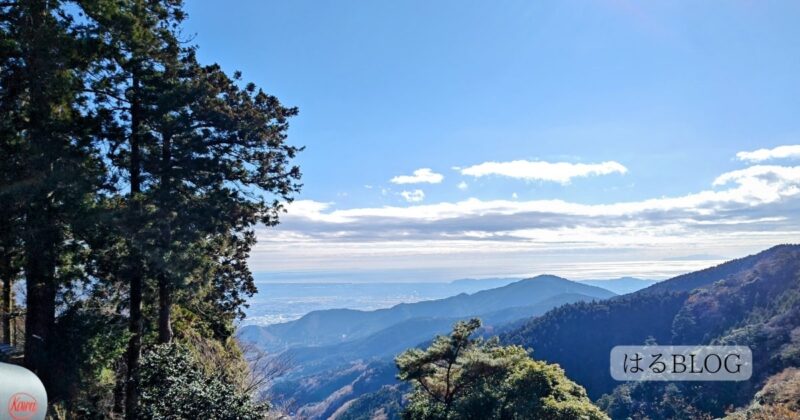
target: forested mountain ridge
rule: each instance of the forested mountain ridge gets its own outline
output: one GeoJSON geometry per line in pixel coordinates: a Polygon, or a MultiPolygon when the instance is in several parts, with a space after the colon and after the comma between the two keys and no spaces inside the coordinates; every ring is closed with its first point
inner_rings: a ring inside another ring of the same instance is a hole
{"type": "Polygon", "coordinates": [[[560,364],[570,377],[584,386],[593,398],[615,391],[606,401],[608,410],[615,410],[615,415],[647,415],[656,417],[665,415],[656,402],[669,391],[679,410],[692,410],[714,416],[722,416],[727,408],[747,404],[766,378],[800,362],[800,245],[781,245],[753,255],[665,281],[635,293],[598,302],[570,304],[556,309],[501,337],[504,342],[518,344],[533,350],[534,358],[560,364]],[[611,348],[616,345],[638,345],[653,341],[659,344],[734,344],[751,346],[754,356],[754,375],[751,381],[728,383],[638,384],[615,389],[620,384],[612,380],[608,371],[608,359],[611,348]],[[633,407],[623,403],[631,392],[637,393],[638,402],[633,407]]]}
{"type": "Polygon", "coordinates": [[[798,246],[795,245],[777,245],[759,253],[735,259],[701,270],[684,274],[655,284],[636,293],[649,293],[667,291],[688,291],[707,286],[717,281],[750,269],[756,265],[774,257],[780,258],[780,255],[790,251],[798,246]]]}

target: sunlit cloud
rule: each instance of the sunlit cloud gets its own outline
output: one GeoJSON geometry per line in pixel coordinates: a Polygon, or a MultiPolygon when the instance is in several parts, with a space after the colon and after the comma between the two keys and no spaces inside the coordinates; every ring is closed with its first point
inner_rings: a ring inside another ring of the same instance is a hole
{"type": "Polygon", "coordinates": [[[582,203],[555,199],[522,200],[518,198],[486,200],[473,197],[464,200],[422,204],[425,194],[420,189],[398,193],[410,204],[374,207],[338,208],[335,203],[299,199],[286,207],[288,211],[277,228],[260,230],[258,243],[251,260],[252,266],[286,270],[301,270],[309,268],[345,270],[398,270],[409,269],[448,273],[450,277],[552,272],[586,278],[610,274],[639,275],[645,270],[652,270],[650,277],[664,276],[704,267],[709,261],[682,261],[686,255],[711,254],[729,256],[743,255],[779,243],[796,242],[800,234],[800,166],[757,165],[723,173],[711,180],[708,188],[689,194],[601,204],[582,203]],[[651,261],[673,257],[681,263],[659,264],[651,261]]]}
{"type": "Polygon", "coordinates": [[[416,184],[423,183],[436,184],[441,183],[444,178],[445,177],[441,174],[433,172],[430,168],[421,168],[414,171],[412,175],[402,175],[393,177],[389,182],[396,184],[416,184]]]}
{"type": "Polygon", "coordinates": [[[753,151],[743,151],[736,154],[737,159],[744,161],[755,162],[762,162],[767,160],[793,158],[800,158],[800,145],[783,145],[785,146],[780,146],[770,149],[764,148],[753,151]]]}
{"type": "Polygon", "coordinates": [[[424,200],[425,196],[424,192],[419,189],[411,191],[402,191],[400,194],[407,202],[412,203],[420,202],[424,200]]]}
{"type": "MultiPolygon", "coordinates": [[[[468,199],[456,202],[445,202],[404,207],[390,206],[367,208],[358,208],[328,211],[328,204],[299,200],[290,205],[290,215],[295,214],[295,205],[300,206],[300,215],[315,220],[325,220],[332,223],[356,222],[362,218],[435,221],[480,216],[492,216],[501,217],[528,213],[551,214],[589,218],[604,217],[627,217],[668,212],[682,216],[686,214],[703,215],[720,214],[727,210],[743,207],[748,208],[775,202],[785,198],[800,195],[800,167],[764,166],[755,166],[746,169],[733,171],[722,174],[713,181],[712,186],[729,188],[706,190],[681,196],[656,198],[643,200],[605,204],[584,204],[558,200],[533,200],[525,201],[468,199]],[[307,214],[309,210],[317,211],[314,215],[307,214]]],[[[409,202],[419,202],[425,195],[420,189],[401,193],[409,202]]]]}
{"type": "Polygon", "coordinates": [[[563,184],[569,183],[573,178],[604,175],[615,173],[623,174],[627,173],[627,168],[618,162],[610,161],[589,164],[583,163],[555,162],[518,160],[505,162],[486,162],[460,169],[461,174],[476,177],[495,175],[530,181],[542,181],[557,182],[563,184]]]}

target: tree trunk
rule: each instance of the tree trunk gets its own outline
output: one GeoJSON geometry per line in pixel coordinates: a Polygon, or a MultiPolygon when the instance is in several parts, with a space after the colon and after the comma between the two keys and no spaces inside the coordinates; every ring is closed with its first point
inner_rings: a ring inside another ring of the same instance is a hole
{"type": "Polygon", "coordinates": [[[10,258],[5,257],[3,262],[2,273],[2,307],[0,310],[2,313],[2,324],[3,344],[13,345],[11,337],[12,335],[11,330],[12,314],[13,310],[12,293],[13,282],[15,274],[11,266],[10,258]]]}
{"type": "Polygon", "coordinates": [[[24,8],[27,20],[22,32],[26,40],[23,48],[26,61],[24,80],[29,92],[29,107],[27,127],[30,156],[26,175],[33,180],[25,210],[24,243],[26,292],[25,346],[24,365],[38,375],[47,389],[51,389],[48,349],[55,321],[55,300],[57,287],[55,283],[55,269],[61,236],[52,201],[53,163],[60,144],[54,144],[51,123],[53,119],[53,99],[50,89],[58,63],[51,53],[53,28],[48,26],[49,3],[42,1],[26,1],[19,6],[24,8]]]}
{"type": "MultiPolygon", "coordinates": [[[[129,331],[131,335],[128,343],[127,356],[127,384],[125,398],[125,411],[127,419],[137,419],[136,415],[139,398],[139,362],[141,354],[141,349],[143,325],[143,320],[141,308],[142,296],[142,275],[135,272],[135,269],[131,269],[130,276],[130,308],[129,331]]],[[[137,260],[131,257],[131,262],[136,264],[137,260]]]]}
{"type": "Polygon", "coordinates": [[[56,257],[55,245],[58,239],[57,229],[47,226],[47,214],[42,212],[40,227],[33,232],[29,232],[25,244],[25,270],[26,292],[25,344],[24,365],[40,377],[46,389],[50,389],[49,364],[48,349],[55,343],[51,342],[53,328],[55,324],[55,309],[56,287],[55,275],[56,257]]]}
{"type": "Polygon", "coordinates": [[[171,289],[167,277],[163,275],[159,277],[159,343],[165,344],[172,342],[173,332],[171,326],[171,289]]]}
{"type": "Polygon", "coordinates": [[[131,104],[130,167],[130,174],[131,192],[130,201],[131,221],[134,225],[134,234],[128,242],[129,250],[128,272],[130,289],[130,308],[129,327],[130,337],[127,350],[127,383],[125,399],[125,410],[127,419],[136,419],[139,396],[139,363],[141,352],[143,327],[142,304],[143,262],[136,241],[141,210],[141,203],[138,195],[141,191],[140,168],[140,141],[139,134],[141,119],[140,87],[138,78],[134,75],[132,79],[133,99],[131,104]]]}
{"type": "Polygon", "coordinates": [[[171,227],[169,211],[169,207],[171,188],[171,134],[162,132],[161,169],[160,202],[161,220],[161,246],[162,262],[158,279],[159,287],[159,342],[163,344],[171,342],[173,335],[171,324],[172,287],[170,283],[169,268],[169,263],[166,259],[171,245],[171,227]]]}

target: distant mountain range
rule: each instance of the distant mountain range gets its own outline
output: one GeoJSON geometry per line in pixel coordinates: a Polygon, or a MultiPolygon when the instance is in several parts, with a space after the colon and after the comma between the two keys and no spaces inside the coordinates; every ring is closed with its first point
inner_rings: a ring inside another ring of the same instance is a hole
{"type": "MultiPolygon", "coordinates": [[[[240,339],[251,342],[268,351],[273,352],[301,346],[323,346],[347,342],[367,337],[393,325],[416,318],[434,318],[455,319],[504,311],[514,308],[524,314],[531,310],[540,311],[541,307],[531,308],[538,304],[565,294],[574,296],[555,301],[602,299],[612,297],[614,293],[602,288],[570,281],[559,277],[546,275],[519,281],[497,288],[469,294],[463,293],[449,298],[397,305],[390,308],[371,311],[340,309],[313,311],[295,321],[265,326],[250,325],[242,328],[239,334],[240,339]]],[[[500,313],[493,315],[506,320],[500,313]]]]}
{"type": "Polygon", "coordinates": [[[470,294],[463,293],[448,298],[397,305],[390,308],[372,311],[364,311],[344,309],[314,311],[295,321],[267,326],[248,326],[241,329],[239,338],[272,352],[281,351],[294,365],[293,371],[271,390],[275,399],[294,402],[303,418],[327,418],[344,404],[363,394],[379,390],[382,386],[396,383],[393,359],[400,352],[428,341],[436,335],[448,332],[457,320],[478,316],[484,321],[484,333],[492,334],[531,317],[541,315],[553,308],[570,303],[595,301],[614,297],[615,293],[602,288],[549,275],[543,275],[470,294]]]}
{"type": "MultiPolygon", "coordinates": [[[[600,287],[618,294],[624,294],[631,293],[650,286],[658,282],[654,280],[648,280],[632,277],[619,277],[621,278],[605,279],[577,280],[577,282],[594,286],[600,287]]],[[[465,279],[453,281],[449,283],[454,286],[465,287],[480,287],[484,289],[501,287],[521,279],[497,278],[489,278],[487,279],[465,279]]]]}

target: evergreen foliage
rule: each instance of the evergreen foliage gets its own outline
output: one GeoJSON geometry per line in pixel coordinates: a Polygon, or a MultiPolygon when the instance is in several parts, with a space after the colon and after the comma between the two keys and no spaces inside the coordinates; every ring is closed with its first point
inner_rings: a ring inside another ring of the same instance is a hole
{"type": "Polygon", "coordinates": [[[516,346],[501,346],[496,339],[487,340],[470,338],[480,325],[478,318],[466,322],[457,322],[450,335],[437,337],[427,349],[411,349],[397,357],[396,361],[399,371],[399,379],[412,383],[414,388],[403,416],[410,419],[523,419],[536,418],[559,419],[607,419],[606,415],[591,403],[582,387],[569,380],[558,366],[531,359],[523,348],[516,346]]]}
{"type": "Polygon", "coordinates": [[[502,337],[508,342],[533,348],[537,357],[562,365],[567,374],[586,387],[590,397],[599,398],[598,404],[614,418],[719,418],[734,408],[746,406],[769,376],[800,364],[800,245],[780,245],[752,256],[732,261],[713,268],[677,277],[636,293],[600,302],[574,304],[557,309],[502,337]],[[747,381],[733,382],[617,383],[609,376],[608,355],[613,345],[634,345],[654,342],[661,345],[676,344],[747,345],[753,352],[753,377],[747,381]],[[698,286],[687,292],[685,287],[698,286]]]}
{"type": "Polygon", "coordinates": [[[269,407],[263,403],[254,403],[250,396],[241,392],[221,378],[204,371],[202,365],[192,358],[188,350],[177,344],[164,344],[155,346],[143,355],[141,370],[141,403],[138,415],[143,418],[154,419],[236,419],[243,420],[264,418],[269,407]]]}

